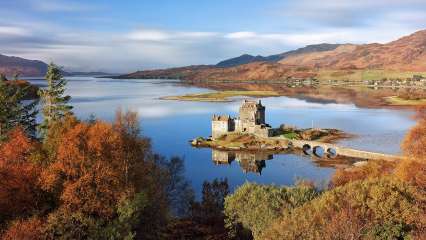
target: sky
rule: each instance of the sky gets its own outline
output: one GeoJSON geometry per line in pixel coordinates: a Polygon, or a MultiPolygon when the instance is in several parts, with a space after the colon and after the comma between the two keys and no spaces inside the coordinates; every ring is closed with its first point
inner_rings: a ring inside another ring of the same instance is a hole
{"type": "Polygon", "coordinates": [[[121,73],[139,70],[202,64],[215,64],[219,61],[246,53],[254,55],[270,55],[292,50],[309,44],[328,43],[385,43],[426,28],[426,0],[239,0],[89,0],[0,0],[0,54],[11,55],[48,62],[53,61],[71,71],[101,71],[121,73]]]}

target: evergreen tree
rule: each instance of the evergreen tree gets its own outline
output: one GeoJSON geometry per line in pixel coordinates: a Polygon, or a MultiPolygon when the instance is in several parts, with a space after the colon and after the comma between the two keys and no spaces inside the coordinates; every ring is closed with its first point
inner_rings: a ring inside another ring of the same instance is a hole
{"type": "Polygon", "coordinates": [[[52,123],[61,119],[68,113],[69,113],[72,108],[68,103],[71,97],[67,95],[64,97],[65,88],[67,81],[63,77],[60,67],[50,62],[46,76],[47,88],[40,90],[39,93],[43,105],[42,107],[42,111],[44,118],[44,122],[40,125],[41,135],[45,136],[47,130],[52,123]]]}
{"type": "Polygon", "coordinates": [[[13,76],[13,80],[16,80],[14,81],[19,80],[19,73],[15,73],[13,76]]]}
{"type": "Polygon", "coordinates": [[[8,80],[7,79],[6,76],[2,73],[0,73],[0,82],[4,82],[8,80]]]}
{"type": "Polygon", "coordinates": [[[31,136],[35,136],[36,124],[36,116],[38,112],[36,108],[38,100],[24,102],[25,96],[27,96],[30,87],[25,87],[23,88],[8,84],[4,81],[0,81],[0,141],[4,140],[8,132],[12,129],[18,126],[22,127],[26,133],[31,136]]]}

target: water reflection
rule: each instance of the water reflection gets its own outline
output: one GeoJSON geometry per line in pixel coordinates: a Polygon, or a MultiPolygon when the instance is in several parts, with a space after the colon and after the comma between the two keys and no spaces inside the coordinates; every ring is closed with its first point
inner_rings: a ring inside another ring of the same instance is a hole
{"type": "Polygon", "coordinates": [[[273,160],[273,155],[268,153],[260,152],[254,152],[256,153],[248,152],[235,152],[223,151],[212,149],[212,161],[217,165],[230,165],[234,160],[237,161],[244,173],[250,173],[248,172],[255,173],[261,175],[262,169],[266,167],[265,160],[273,160]]]}
{"type": "Polygon", "coordinates": [[[302,150],[294,150],[290,152],[276,152],[278,153],[262,152],[234,151],[227,151],[215,149],[211,149],[211,159],[215,166],[224,165],[228,165],[229,166],[233,165],[233,162],[236,162],[243,173],[254,173],[260,176],[263,170],[267,167],[266,162],[268,160],[272,160],[276,157],[283,158],[288,158],[292,156],[297,156],[302,157],[308,159],[316,166],[322,168],[343,168],[351,166],[356,162],[361,160],[353,158],[338,156],[329,157],[328,155],[320,156],[313,154],[306,154],[306,152],[302,150]]]}

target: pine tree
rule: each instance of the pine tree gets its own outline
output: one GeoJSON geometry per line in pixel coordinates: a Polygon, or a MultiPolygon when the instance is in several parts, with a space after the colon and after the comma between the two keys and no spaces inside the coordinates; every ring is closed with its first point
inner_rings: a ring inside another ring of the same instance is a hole
{"type": "Polygon", "coordinates": [[[13,80],[17,81],[18,79],[19,81],[19,73],[15,73],[13,76],[13,80]]]}
{"type": "Polygon", "coordinates": [[[38,112],[36,108],[39,100],[27,101],[24,102],[29,90],[29,87],[25,87],[23,88],[8,84],[4,81],[0,81],[0,141],[5,140],[7,133],[14,128],[18,126],[22,127],[26,133],[30,136],[35,136],[36,124],[36,116],[38,112]]]}
{"type": "Polygon", "coordinates": [[[6,76],[2,73],[0,73],[0,82],[4,82],[8,80],[7,79],[6,76]]]}
{"type": "Polygon", "coordinates": [[[69,113],[72,108],[68,103],[71,97],[67,95],[64,97],[65,88],[67,81],[63,77],[61,72],[61,68],[53,63],[49,63],[48,70],[46,76],[47,88],[39,90],[39,94],[42,102],[42,112],[44,117],[44,121],[40,126],[41,135],[44,137],[49,127],[52,123],[61,119],[68,113],[69,113]]]}

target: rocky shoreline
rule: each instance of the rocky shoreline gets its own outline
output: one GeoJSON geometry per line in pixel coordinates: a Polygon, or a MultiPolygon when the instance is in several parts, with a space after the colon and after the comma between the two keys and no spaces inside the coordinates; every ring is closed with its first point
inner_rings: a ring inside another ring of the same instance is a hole
{"type": "Polygon", "coordinates": [[[282,128],[282,133],[272,137],[261,137],[251,134],[232,133],[223,135],[220,138],[214,139],[210,137],[206,138],[200,137],[194,139],[190,141],[191,145],[195,147],[205,147],[222,150],[235,151],[271,151],[278,152],[287,151],[291,149],[289,142],[292,140],[302,140],[317,141],[331,143],[341,139],[353,137],[354,136],[336,129],[299,129],[287,127],[282,128]]]}

